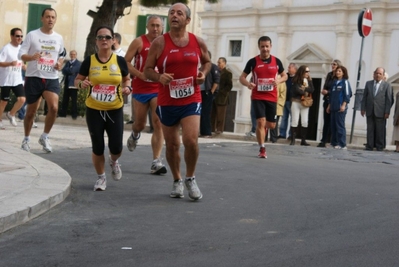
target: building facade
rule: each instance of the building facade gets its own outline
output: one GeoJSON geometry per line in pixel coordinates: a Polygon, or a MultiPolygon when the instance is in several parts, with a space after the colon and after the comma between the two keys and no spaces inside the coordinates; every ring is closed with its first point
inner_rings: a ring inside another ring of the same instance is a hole
{"type": "MultiPolygon", "coordinates": [[[[238,79],[247,61],[258,54],[257,40],[261,36],[266,35],[272,38],[272,54],[281,59],[286,70],[290,62],[309,66],[316,89],[314,96],[314,104],[310,111],[309,125],[310,129],[309,139],[320,140],[323,125],[322,106],[320,91],[333,59],[340,59],[348,69],[352,88],[355,93],[360,61],[361,71],[358,88],[363,88],[367,80],[371,80],[373,72],[376,67],[383,66],[390,75],[389,81],[393,86],[395,95],[399,88],[399,0],[261,0],[221,0],[216,4],[204,4],[204,11],[198,14],[201,18],[201,34],[215,58],[222,56],[227,58],[228,66],[233,71],[235,97],[234,120],[234,132],[243,133],[250,129],[250,91],[239,83],[238,79]],[[358,15],[363,8],[371,8],[373,16],[371,33],[364,40],[364,45],[361,63],[360,56],[362,39],[358,32],[358,15]]],[[[351,131],[353,118],[353,143],[361,144],[365,142],[366,130],[366,119],[360,116],[359,110],[354,113],[355,96],[353,96],[348,110],[346,125],[348,136],[351,131]]],[[[392,114],[387,123],[387,143],[391,144],[392,130],[392,114]]]]}

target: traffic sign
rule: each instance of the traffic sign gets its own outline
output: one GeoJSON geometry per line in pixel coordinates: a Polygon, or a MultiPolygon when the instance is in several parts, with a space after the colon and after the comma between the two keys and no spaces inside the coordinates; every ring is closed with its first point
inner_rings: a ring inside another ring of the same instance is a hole
{"type": "Polygon", "coordinates": [[[371,31],[372,25],[372,13],[370,9],[364,9],[359,13],[358,20],[358,31],[360,36],[363,37],[367,37],[371,31]]]}

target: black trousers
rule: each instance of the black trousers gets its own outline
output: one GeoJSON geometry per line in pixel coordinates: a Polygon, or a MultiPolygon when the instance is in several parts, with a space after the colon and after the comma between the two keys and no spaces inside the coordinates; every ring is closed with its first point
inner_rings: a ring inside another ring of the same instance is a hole
{"type": "Polygon", "coordinates": [[[69,102],[69,98],[71,98],[71,116],[74,118],[76,118],[78,114],[77,107],[77,100],[78,90],[76,89],[69,89],[68,87],[64,87],[64,93],[63,95],[62,106],[58,116],[65,117],[67,114],[69,102]]]}
{"type": "Polygon", "coordinates": [[[212,105],[214,97],[211,91],[201,91],[202,99],[202,106],[200,120],[200,135],[210,135],[212,134],[211,123],[211,117],[212,105]]]}
{"type": "Polygon", "coordinates": [[[322,137],[321,142],[325,143],[329,143],[331,138],[331,123],[330,114],[327,113],[326,110],[328,106],[328,101],[324,101],[323,106],[323,121],[324,119],[323,126],[322,137]]]}

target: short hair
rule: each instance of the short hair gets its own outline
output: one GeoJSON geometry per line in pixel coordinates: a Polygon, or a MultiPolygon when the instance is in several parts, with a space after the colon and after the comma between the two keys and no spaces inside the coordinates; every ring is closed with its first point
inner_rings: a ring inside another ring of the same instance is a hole
{"type": "Polygon", "coordinates": [[[147,19],[146,24],[148,27],[148,22],[153,19],[159,19],[161,22],[163,26],[163,21],[161,17],[159,15],[155,15],[151,14],[153,15],[148,15],[147,19]]]}
{"type": "Polygon", "coordinates": [[[19,28],[14,28],[10,30],[10,35],[14,36],[16,31],[21,31],[21,32],[23,31],[19,28]]]}
{"type": "Polygon", "coordinates": [[[260,44],[260,42],[269,41],[271,45],[272,43],[272,41],[270,37],[266,36],[263,36],[259,38],[258,41],[258,47],[260,44]]]}
{"type": "Polygon", "coordinates": [[[44,17],[45,12],[48,11],[54,11],[57,17],[57,13],[56,10],[50,7],[46,8],[42,11],[42,13],[41,17],[44,17]]]}
{"type": "Polygon", "coordinates": [[[120,34],[116,32],[113,34],[113,35],[115,39],[118,43],[119,44],[121,44],[122,38],[121,34],[120,34]]]}
{"type": "Polygon", "coordinates": [[[342,66],[342,62],[340,60],[336,59],[335,59],[332,61],[338,65],[336,66],[342,66]]]}
{"type": "Polygon", "coordinates": [[[176,2],[178,3],[174,3],[170,8],[168,12],[169,12],[172,7],[177,4],[181,4],[185,6],[186,8],[186,16],[187,18],[191,18],[191,11],[189,7],[185,4],[180,2],[176,2]]]}
{"type": "Polygon", "coordinates": [[[225,63],[227,63],[227,61],[225,57],[219,57],[219,59],[223,61],[225,63]]]}
{"type": "Polygon", "coordinates": [[[345,79],[349,79],[348,72],[347,68],[341,65],[338,65],[335,71],[338,71],[336,70],[341,69],[343,73],[343,78],[345,79]]]}
{"type": "Polygon", "coordinates": [[[95,32],[97,36],[99,30],[104,29],[108,29],[111,33],[111,35],[114,39],[114,32],[112,28],[108,26],[105,25],[99,26],[96,30],[95,32]]]}
{"type": "Polygon", "coordinates": [[[296,63],[290,62],[292,63],[289,63],[288,67],[291,66],[292,66],[296,69],[298,69],[298,67],[296,63]]]}
{"type": "Polygon", "coordinates": [[[374,73],[377,72],[378,69],[382,69],[383,71],[383,75],[385,75],[385,69],[382,67],[377,67],[374,72],[374,73]]]}

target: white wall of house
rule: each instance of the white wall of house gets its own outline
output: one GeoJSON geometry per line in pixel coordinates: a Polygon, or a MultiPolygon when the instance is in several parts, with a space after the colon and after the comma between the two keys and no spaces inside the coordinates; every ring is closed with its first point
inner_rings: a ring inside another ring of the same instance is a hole
{"type": "MultiPolygon", "coordinates": [[[[197,13],[201,18],[201,29],[202,35],[215,58],[221,56],[226,57],[234,76],[234,90],[238,92],[235,125],[235,132],[243,133],[250,128],[250,91],[239,84],[238,79],[247,61],[258,54],[257,41],[260,36],[265,35],[270,36],[273,42],[272,54],[281,59],[286,69],[290,61],[310,66],[312,77],[324,79],[330,67],[329,63],[335,58],[340,59],[348,69],[353,92],[356,91],[357,76],[362,38],[358,35],[357,24],[359,12],[364,8],[370,8],[373,13],[373,21],[372,30],[369,36],[365,38],[362,59],[362,69],[359,88],[363,88],[366,81],[372,79],[372,73],[377,66],[383,66],[392,77],[388,80],[393,84],[395,95],[399,88],[399,0],[263,0],[221,0],[216,4],[205,3],[203,12],[197,13]],[[242,40],[241,55],[233,57],[229,47],[232,40],[242,40]]],[[[353,143],[364,143],[366,132],[366,121],[357,110],[355,123],[353,143]]],[[[347,134],[350,134],[353,114],[353,108],[355,97],[352,97],[346,119],[347,134]]],[[[321,100],[319,108],[317,141],[321,136],[323,122],[321,100]]],[[[390,144],[393,129],[391,116],[387,123],[387,142],[390,144]]]]}

